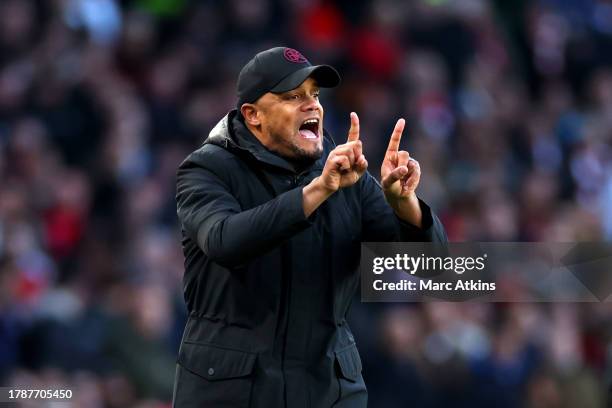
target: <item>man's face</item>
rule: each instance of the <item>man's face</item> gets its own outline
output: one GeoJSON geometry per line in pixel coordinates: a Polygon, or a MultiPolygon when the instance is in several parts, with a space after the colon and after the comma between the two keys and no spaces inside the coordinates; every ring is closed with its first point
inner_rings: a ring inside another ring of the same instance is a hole
{"type": "Polygon", "coordinates": [[[300,86],[290,91],[281,94],[267,93],[260,98],[255,104],[259,111],[261,124],[261,135],[267,148],[288,159],[300,162],[314,161],[321,157],[323,150],[323,109],[319,101],[319,88],[313,78],[307,78],[300,86]]]}

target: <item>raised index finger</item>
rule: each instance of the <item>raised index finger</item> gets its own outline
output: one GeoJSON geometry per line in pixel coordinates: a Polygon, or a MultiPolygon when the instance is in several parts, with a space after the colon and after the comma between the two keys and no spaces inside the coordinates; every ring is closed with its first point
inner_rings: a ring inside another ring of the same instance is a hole
{"type": "Polygon", "coordinates": [[[350,142],[355,141],[359,139],[359,131],[360,133],[359,124],[359,119],[356,113],[355,112],[351,112],[350,114],[351,124],[348,134],[348,138],[347,142],[350,142]]]}
{"type": "Polygon", "coordinates": [[[402,134],[404,129],[405,124],[405,120],[401,117],[397,122],[392,133],[387,150],[393,152],[397,152],[399,148],[402,134]]]}

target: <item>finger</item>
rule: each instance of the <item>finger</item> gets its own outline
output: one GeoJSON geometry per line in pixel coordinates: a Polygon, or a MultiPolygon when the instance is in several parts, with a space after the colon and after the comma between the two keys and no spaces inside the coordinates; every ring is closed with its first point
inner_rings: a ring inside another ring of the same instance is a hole
{"type": "Polygon", "coordinates": [[[368,167],[368,162],[363,154],[355,161],[355,166],[362,168],[364,168],[364,169],[368,167]]]}
{"type": "Polygon", "coordinates": [[[343,155],[339,155],[341,156],[337,156],[332,159],[332,163],[337,170],[341,171],[341,172],[350,170],[351,166],[351,164],[349,161],[348,157],[343,155]]]}
{"type": "Polygon", "coordinates": [[[397,181],[404,177],[408,174],[408,169],[406,166],[402,166],[395,169],[390,173],[382,180],[382,184],[384,188],[388,188],[389,187],[397,181]]]}
{"type": "Polygon", "coordinates": [[[359,138],[360,134],[359,119],[356,113],[351,111],[350,115],[351,125],[348,134],[348,142],[357,141],[359,138]]]}
{"type": "Polygon", "coordinates": [[[408,174],[402,180],[402,193],[413,191],[415,190],[420,180],[421,172],[419,162],[411,158],[409,161],[407,166],[408,170],[408,174]]]}
{"type": "Polygon", "coordinates": [[[358,165],[368,164],[364,154],[360,155],[358,159],[357,159],[355,164],[358,165]]]}
{"type": "Polygon", "coordinates": [[[367,169],[368,165],[368,163],[364,155],[361,155],[358,159],[355,164],[356,169],[359,174],[363,174],[367,169]]]}
{"type": "Polygon", "coordinates": [[[408,175],[410,178],[413,174],[417,174],[420,176],[421,171],[420,168],[420,164],[414,159],[410,158],[406,166],[409,170],[408,175]]]}
{"type": "Polygon", "coordinates": [[[397,122],[392,133],[388,147],[387,152],[397,152],[399,148],[402,134],[405,126],[405,120],[401,117],[397,122]]]}
{"type": "Polygon", "coordinates": [[[402,194],[404,194],[416,190],[420,180],[420,170],[416,169],[404,180],[402,180],[402,194]]]}
{"type": "Polygon", "coordinates": [[[362,154],[363,146],[361,141],[359,140],[355,140],[357,141],[348,142],[344,144],[338,146],[333,150],[335,151],[339,149],[343,149],[346,147],[353,149],[354,154],[356,159],[357,158],[362,154]]]}
{"type": "Polygon", "coordinates": [[[356,159],[358,159],[362,154],[363,149],[362,144],[363,143],[359,140],[349,143],[353,146],[353,151],[356,159]]]}
{"type": "Polygon", "coordinates": [[[408,152],[406,151],[399,151],[397,154],[397,166],[408,166],[410,157],[408,152]]]}
{"type": "Polygon", "coordinates": [[[409,158],[406,165],[411,173],[413,171],[419,171],[420,173],[420,165],[418,161],[412,158],[409,158]]]}
{"type": "Polygon", "coordinates": [[[341,145],[337,147],[333,150],[334,154],[338,156],[346,156],[349,160],[351,165],[354,164],[355,160],[354,144],[344,144],[346,145],[341,145]]]}

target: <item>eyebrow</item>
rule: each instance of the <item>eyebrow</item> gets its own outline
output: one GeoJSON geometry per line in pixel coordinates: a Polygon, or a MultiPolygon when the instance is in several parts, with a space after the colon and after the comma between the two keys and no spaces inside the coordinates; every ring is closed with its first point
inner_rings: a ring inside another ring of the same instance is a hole
{"type": "MultiPolygon", "coordinates": [[[[297,88],[290,90],[276,95],[280,96],[287,95],[292,94],[290,93],[297,92],[306,93],[307,91],[303,89],[297,88]]],[[[320,92],[320,87],[315,86],[315,87],[312,88],[311,92],[320,92]]]]}

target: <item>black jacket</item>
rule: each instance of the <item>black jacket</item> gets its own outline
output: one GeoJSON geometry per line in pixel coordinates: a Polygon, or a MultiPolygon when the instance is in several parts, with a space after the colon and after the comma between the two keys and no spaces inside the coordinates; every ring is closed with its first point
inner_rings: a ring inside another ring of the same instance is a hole
{"type": "Polygon", "coordinates": [[[423,230],[401,221],[386,203],[379,185],[368,172],[354,185],[336,192],[307,219],[303,213],[302,188],[320,174],[327,156],[334,146],[329,136],[325,136],[323,157],[306,171],[298,172],[291,163],[267,150],[246,128],[236,111],[232,111],[216,125],[202,147],[190,154],[179,168],[177,184],[177,208],[182,229],[185,260],[184,293],[189,315],[179,353],[173,403],[177,407],[248,407],[265,408],[288,407],[366,407],[367,395],[361,374],[361,363],[354,339],[345,317],[359,283],[360,241],[447,241],[443,226],[422,201],[423,230]]]}

